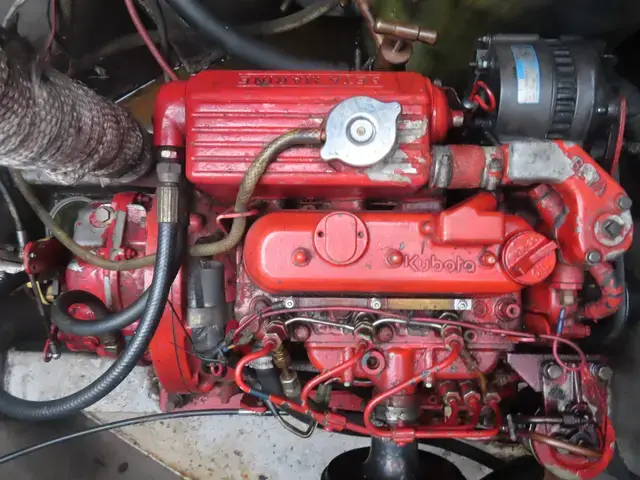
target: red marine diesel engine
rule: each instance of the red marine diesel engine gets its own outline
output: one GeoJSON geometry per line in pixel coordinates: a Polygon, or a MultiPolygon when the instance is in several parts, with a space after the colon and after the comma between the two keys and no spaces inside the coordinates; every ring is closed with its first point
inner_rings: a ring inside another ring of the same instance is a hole
{"type": "MultiPolygon", "coordinates": [[[[511,65],[500,65],[500,72],[517,69],[516,102],[504,81],[499,89],[479,76],[468,100],[456,106],[450,91],[415,73],[210,71],[162,87],[155,103],[154,132],[161,192],[166,180],[185,175],[193,190],[169,208],[181,215],[193,256],[183,262],[145,359],[153,365],[161,387],[161,403],[164,409],[232,408],[283,411],[327,430],[348,431],[389,439],[401,445],[424,438],[524,441],[542,464],[562,476],[592,478],[604,469],[613,455],[614,432],[607,415],[607,392],[611,371],[602,358],[586,356],[575,342],[590,335],[590,325],[615,313],[624,295],[611,263],[632,245],[631,201],[615,180],[588,154],[573,133],[555,136],[535,131],[514,135],[517,125],[506,117],[515,103],[522,117],[533,118],[539,103],[550,102],[556,127],[562,123],[562,84],[547,96],[544,69],[533,80],[514,46],[511,65]],[[472,120],[469,106],[503,125],[503,133],[494,144],[446,142],[472,120]],[[541,408],[528,414],[510,412],[507,405],[525,386],[542,396],[541,408]],[[581,292],[588,278],[600,287],[600,297],[586,302],[581,292]]],[[[66,269],[65,290],[91,292],[111,311],[119,311],[139,298],[155,274],[143,259],[157,248],[158,218],[167,214],[150,193],[117,193],[110,201],[93,203],[79,215],[73,239],[108,259],[140,260],[141,268],[112,271],[75,258],[66,269]]],[[[72,349],[114,356],[132,339],[137,323],[104,335],[83,335],[59,322],[58,338],[72,349]]],[[[83,324],[102,313],[94,302],[76,297],[58,303],[83,324]]],[[[576,127],[568,118],[566,131],[576,127]]]]}

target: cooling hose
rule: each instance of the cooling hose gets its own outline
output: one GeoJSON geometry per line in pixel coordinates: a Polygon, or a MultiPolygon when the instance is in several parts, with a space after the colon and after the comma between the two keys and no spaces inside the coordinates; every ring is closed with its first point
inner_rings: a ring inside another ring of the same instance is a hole
{"type": "Polygon", "coordinates": [[[86,408],[103,398],[117,387],[131,372],[147,349],[159,323],[173,279],[171,275],[171,261],[175,255],[175,251],[178,225],[173,223],[159,223],[158,233],[157,258],[154,267],[154,275],[143,315],[137,328],[127,347],[118,359],[96,380],[76,393],[59,399],[47,401],[32,401],[18,398],[4,390],[0,390],[0,412],[18,420],[37,421],[58,419],[77,412],[86,408]]]}
{"type": "MultiPolygon", "coordinates": [[[[246,211],[256,186],[271,162],[275,160],[280,153],[295,146],[320,146],[323,141],[323,129],[294,129],[278,137],[265,147],[248,168],[241,182],[235,204],[235,212],[241,213],[246,211]]],[[[14,170],[11,173],[14,183],[38,217],[59,241],[76,256],[86,262],[104,269],[120,271],[129,270],[150,266],[155,260],[155,254],[122,261],[116,261],[98,256],[80,246],[59,226],[42,205],[30,187],[18,172],[14,170]]],[[[188,252],[193,256],[213,256],[230,250],[236,247],[244,234],[247,221],[245,217],[234,217],[229,234],[224,238],[213,243],[193,245],[188,252]]]]}
{"type": "MultiPolygon", "coordinates": [[[[20,287],[25,285],[29,280],[28,276],[25,272],[21,272],[13,274],[6,273],[4,272],[0,272],[0,300],[12,293],[20,287]]],[[[2,350],[0,347],[0,353],[2,350]]]]}
{"type": "MultiPolygon", "coordinates": [[[[110,312],[104,303],[96,296],[88,292],[80,290],[73,290],[64,293],[53,302],[50,312],[51,320],[62,332],[82,336],[100,336],[120,331],[140,319],[149,297],[149,288],[131,304],[118,312],[110,312]],[[68,313],[68,309],[75,303],[85,304],[94,314],[95,320],[78,320],[68,313]]],[[[186,237],[186,233],[182,233],[177,240],[176,255],[172,264],[170,275],[174,279],[180,268],[182,261],[180,253],[184,251],[184,244],[186,237]]],[[[187,225],[183,225],[179,228],[184,229],[187,225]]]]}
{"type": "Polygon", "coordinates": [[[249,25],[239,27],[239,32],[255,35],[268,35],[284,33],[301,27],[319,18],[335,8],[340,4],[340,0],[320,0],[294,13],[277,19],[264,21],[249,25]]]}
{"type": "Polygon", "coordinates": [[[344,69],[336,65],[312,61],[302,60],[281,52],[253,38],[241,34],[222,22],[197,0],[167,0],[167,4],[192,28],[223,47],[226,51],[260,68],[279,70],[337,70],[344,69]]]}

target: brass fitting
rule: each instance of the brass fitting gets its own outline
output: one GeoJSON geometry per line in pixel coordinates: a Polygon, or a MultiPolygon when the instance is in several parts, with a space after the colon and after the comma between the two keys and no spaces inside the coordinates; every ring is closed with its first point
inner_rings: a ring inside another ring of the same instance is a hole
{"type": "Polygon", "coordinates": [[[376,19],[373,26],[374,32],[378,34],[395,36],[394,37],[412,42],[418,42],[428,44],[435,44],[437,40],[437,32],[429,29],[423,29],[416,25],[407,25],[388,21],[381,19],[376,19]]]}

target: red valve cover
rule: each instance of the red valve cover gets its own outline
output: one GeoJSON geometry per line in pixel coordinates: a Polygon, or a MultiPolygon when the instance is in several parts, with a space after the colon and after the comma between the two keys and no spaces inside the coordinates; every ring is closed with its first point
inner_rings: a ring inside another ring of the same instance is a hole
{"type": "Polygon", "coordinates": [[[444,92],[419,74],[404,72],[346,73],[300,72],[207,71],[162,90],[156,108],[156,145],[172,145],[182,138],[176,130],[183,130],[186,138],[186,176],[198,187],[223,201],[233,201],[242,178],[250,163],[269,141],[291,129],[321,126],[332,108],[342,100],[355,96],[369,96],[384,102],[400,102],[402,109],[399,124],[399,150],[386,161],[366,169],[354,169],[338,163],[328,163],[319,158],[319,149],[307,148],[291,149],[281,154],[262,178],[254,196],[265,198],[301,197],[330,198],[361,198],[374,195],[378,198],[405,197],[427,184],[430,167],[430,148],[432,143],[443,140],[455,114],[449,109],[444,92]]]}
{"type": "Polygon", "coordinates": [[[495,211],[495,198],[490,194],[484,193],[440,214],[425,214],[390,212],[362,212],[357,214],[346,212],[275,212],[261,218],[249,229],[244,246],[244,265],[247,273],[260,288],[271,293],[312,292],[342,294],[354,293],[423,294],[493,294],[519,291],[524,285],[542,281],[551,273],[555,265],[555,244],[536,232],[521,218],[495,211]]]}

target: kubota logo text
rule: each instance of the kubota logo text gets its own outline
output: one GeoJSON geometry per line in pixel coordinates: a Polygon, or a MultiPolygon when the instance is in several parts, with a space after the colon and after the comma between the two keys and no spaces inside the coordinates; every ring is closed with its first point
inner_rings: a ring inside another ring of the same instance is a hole
{"type": "Polygon", "coordinates": [[[425,272],[429,271],[455,273],[460,273],[464,272],[469,273],[475,273],[476,269],[476,265],[474,261],[466,260],[459,256],[445,260],[438,259],[433,253],[431,256],[422,256],[417,254],[415,255],[405,255],[405,267],[408,267],[417,272],[425,272]]]}

